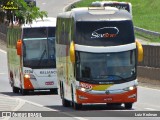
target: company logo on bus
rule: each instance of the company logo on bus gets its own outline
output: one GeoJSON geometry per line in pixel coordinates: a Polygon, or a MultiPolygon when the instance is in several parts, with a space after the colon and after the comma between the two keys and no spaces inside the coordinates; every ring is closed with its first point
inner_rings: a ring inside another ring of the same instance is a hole
{"type": "Polygon", "coordinates": [[[92,89],[92,85],[84,83],[80,83],[80,86],[87,89],[92,89]]]}
{"type": "Polygon", "coordinates": [[[40,74],[56,74],[56,71],[40,71],[40,74]]]}
{"type": "Polygon", "coordinates": [[[47,81],[49,82],[45,82],[45,85],[54,85],[54,82],[52,81],[47,81]]]}
{"type": "Polygon", "coordinates": [[[119,32],[119,29],[116,27],[104,27],[99,29],[98,29],[92,32],[91,38],[113,38],[117,36],[119,32]]]}

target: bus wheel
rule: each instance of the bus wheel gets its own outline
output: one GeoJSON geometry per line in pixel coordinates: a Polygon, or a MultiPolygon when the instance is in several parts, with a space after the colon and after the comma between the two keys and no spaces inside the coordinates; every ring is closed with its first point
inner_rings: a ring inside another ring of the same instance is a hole
{"type": "Polygon", "coordinates": [[[82,109],[82,104],[77,104],[79,103],[72,102],[72,105],[75,110],[78,110],[82,109]]]}
{"type": "Polygon", "coordinates": [[[132,107],[133,103],[126,103],[124,104],[126,109],[132,109],[132,107]]]}
{"type": "Polygon", "coordinates": [[[77,104],[79,103],[74,102],[74,98],[73,91],[72,89],[72,107],[76,110],[80,110],[82,108],[82,104],[77,104]]]}
{"type": "Polygon", "coordinates": [[[12,89],[13,93],[19,93],[19,88],[13,86],[12,89]]]}
{"type": "Polygon", "coordinates": [[[62,105],[65,107],[69,107],[70,106],[70,102],[64,98],[64,92],[62,87],[62,105]]]}
{"type": "Polygon", "coordinates": [[[50,92],[54,94],[58,94],[58,89],[50,89],[50,92]]]}
{"type": "Polygon", "coordinates": [[[28,93],[28,91],[22,88],[21,89],[21,94],[23,95],[27,95],[28,93]]]}

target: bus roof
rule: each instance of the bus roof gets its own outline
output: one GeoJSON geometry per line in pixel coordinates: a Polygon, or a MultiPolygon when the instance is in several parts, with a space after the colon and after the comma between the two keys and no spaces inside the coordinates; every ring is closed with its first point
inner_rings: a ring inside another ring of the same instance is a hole
{"type": "Polygon", "coordinates": [[[47,18],[40,19],[40,18],[35,20],[30,24],[24,24],[23,23],[22,28],[30,28],[35,27],[33,28],[38,27],[56,27],[56,18],[51,17],[47,17],[47,18]]]}
{"type": "Polygon", "coordinates": [[[130,2],[126,2],[112,1],[94,1],[96,2],[92,2],[91,5],[92,6],[98,7],[106,5],[104,4],[106,3],[110,3],[123,4],[132,4],[130,2]]]}
{"type": "Polygon", "coordinates": [[[128,20],[132,20],[132,15],[131,17],[130,13],[125,10],[120,10],[116,8],[112,7],[88,7],[90,8],[86,7],[81,7],[83,8],[75,8],[68,12],[62,13],[58,15],[58,17],[67,18],[74,17],[74,20],[77,21],[115,21],[128,20]]]}
{"type": "Polygon", "coordinates": [[[92,2],[91,5],[93,7],[107,7],[105,6],[115,7],[119,9],[122,9],[127,10],[132,16],[132,6],[130,2],[125,2],[111,1],[94,1],[96,2],[92,2]]]}

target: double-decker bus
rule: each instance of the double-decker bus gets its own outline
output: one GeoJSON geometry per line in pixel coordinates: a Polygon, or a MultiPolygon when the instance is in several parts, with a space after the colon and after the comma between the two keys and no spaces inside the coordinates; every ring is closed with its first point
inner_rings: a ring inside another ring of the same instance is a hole
{"type": "Polygon", "coordinates": [[[135,40],[134,31],[131,14],[125,10],[119,10],[113,7],[104,7],[106,8],[96,7],[87,8],[75,8],[70,11],[59,14],[57,18],[56,31],[56,58],[57,72],[58,86],[60,91],[60,95],[62,99],[62,104],[66,107],[72,105],[74,109],[80,109],[83,105],[93,103],[106,103],[109,105],[114,104],[119,105],[124,104],[126,109],[131,109],[133,104],[133,103],[137,101],[137,61],[142,61],[143,57],[143,50],[142,46],[139,42],[135,40]]]}
{"type": "Polygon", "coordinates": [[[58,93],[57,86],[57,72],[56,68],[55,47],[55,36],[56,22],[56,18],[48,17],[49,18],[38,19],[34,21],[30,24],[24,24],[21,26],[15,26],[8,28],[7,35],[7,43],[8,63],[9,77],[10,83],[14,93],[18,93],[20,92],[20,90],[23,95],[28,94],[29,91],[40,90],[49,90],[53,93],[57,94],[58,93]]]}
{"type": "Polygon", "coordinates": [[[113,7],[117,7],[115,8],[126,10],[132,15],[132,7],[131,3],[127,2],[123,2],[113,1],[94,1],[96,2],[92,2],[91,5],[93,7],[109,7],[107,6],[113,7]]]}

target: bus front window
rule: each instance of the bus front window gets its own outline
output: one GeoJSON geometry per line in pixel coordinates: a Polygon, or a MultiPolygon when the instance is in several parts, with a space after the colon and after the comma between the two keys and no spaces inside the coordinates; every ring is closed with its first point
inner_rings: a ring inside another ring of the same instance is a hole
{"type": "Polygon", "coordinates": [[[130,50],[132,51],[113,53],[96,53],[80,52],[76,52],[76,74],[77,80],[82,81],[88,81],[106,82],[113,81],[115,82],[121,80],[119,81],[124,81],[134,77],[136,75],[135,60],[135,50],[130,50]]]}
{"type": "Polygon", "coordinates": [[[24,65],[25,67],[36,68],[54,68],[56,67],[55,60],[55,55],[54,40],[56,39],[52,38],[31,38],[27,39],[24,39],[23,44],[23,57],[24,65]]]}
{"type": "Polygon", "coordinates": [[[25,67],[29,67],[33,69],[33,68],[37,69],[40,68],[56,68],[55,51],[55,27],[38,27],[36,28],[24,28],[23,31],[23,63],[25,67]]]}

